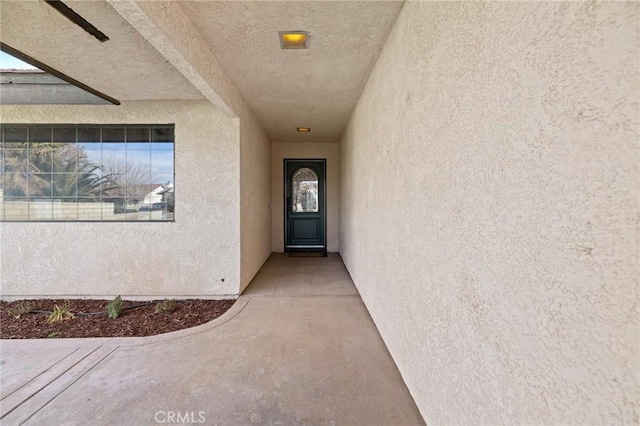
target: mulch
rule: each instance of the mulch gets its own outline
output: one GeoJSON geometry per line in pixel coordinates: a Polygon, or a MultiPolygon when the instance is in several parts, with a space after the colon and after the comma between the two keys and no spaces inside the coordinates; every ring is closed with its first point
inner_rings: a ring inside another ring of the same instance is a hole
{"type": "Polygon", "coordinates": [[[146,302],[123,300],[123,310],[120,316],[113,319],[108,317],[106,307],[109,300],[73,299],[68,301],[70,310],[75,318],[51,323],[46,322],[55,305],[62,307],[66,300],[54,299],[40,299],[10,302],[0,300],[0,339],[66,338],[89,337],[120,337],[149,336],[189,328],[209,322],[223,314],[234,304],[235,300],[209,300],[195,299],[176,301],[174,312],[156,312],[156,306],[160,300],[146,302]],[[6,310],[16,307],[22,302],[34,303],[31,311],[16,318],[6,310]]]}

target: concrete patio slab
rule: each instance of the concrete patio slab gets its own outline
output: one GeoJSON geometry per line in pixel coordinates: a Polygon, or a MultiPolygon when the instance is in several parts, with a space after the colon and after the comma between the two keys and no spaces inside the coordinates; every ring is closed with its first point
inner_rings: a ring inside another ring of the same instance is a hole
{"type": "Polygon", "coordinates": [[[14,424],[123,424],[197,423],[217,425],[274,424],[406,425],[423,424],[421,417],[378,333],[337,255],[326,258],[289,258],[282,255],[272,255],[247,291],[230,311],[217,320],[194,329],[146,338],[92,339],[75,339],[51,341],[3,341],[1,349],[3,386],[2,424],[14,424]],[[5,407],[4,380],[6,376],[14,396],[28,388],[36,392],[17,405],[5,407]],[[50,369],[69,367],[73,360],[77,361],[59,377],[52,375],[46,386],[34,383],[50,369]],[[24,368],[32,372],[24,384],[11,378],[24,368]],[[21,354],[25,354],[25,363],[21,364],[21,354]]]}
{"type": "Polygon", "coordinates": [[[357,291],[338,253],[329,253],[327,258],[311,257],[290,257],[286,254],[278,253],[273,253],[255,277],[243,294],[249,296],[285,296],[289,297],[302,296],[359,296],[357,291]]]}
{"type": "Polygon", "coordinates": [[[0,344],[0,348],[2,351],[2,358],[0,362],[0,366],[2,373],[0,377],[0,397],[3,401],[9,396],[33,381],[47,372],[55,370],[55,366],[62,363],[66,359],[70,358],[72,354],[78,352],[78,347],[49,348],[47,356],[43,358],[42,349],[33,347],[28,348],[2,347],[6,345],[0,344]]]}

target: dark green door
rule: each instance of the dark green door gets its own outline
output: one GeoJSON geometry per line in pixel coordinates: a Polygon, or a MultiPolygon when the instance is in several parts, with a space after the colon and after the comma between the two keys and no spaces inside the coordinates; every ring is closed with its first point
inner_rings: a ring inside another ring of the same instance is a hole
{"type": "Polygon", "coordinates": [[[326,251],[325,222],[325,172],[326,160],[295,160],[285,159],[285,227],[285,251],[289,252],[296,251],[326,251]]]}

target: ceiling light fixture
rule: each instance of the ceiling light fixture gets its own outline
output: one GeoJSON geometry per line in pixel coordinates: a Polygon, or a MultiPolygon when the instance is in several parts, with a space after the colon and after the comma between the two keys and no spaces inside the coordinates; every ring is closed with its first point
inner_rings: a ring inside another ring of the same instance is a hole
{"type": "Polygon", "coordinates": [[[282,49],[309,49],[309,32],[305,31],[279,31],[280,45],[282,49]]]}
{"type": "Polygon", "coordinates": [[[297,127],[297,131],[300,132],[310,132],[311,130],[310,128],[306,127],[297,127]]]}

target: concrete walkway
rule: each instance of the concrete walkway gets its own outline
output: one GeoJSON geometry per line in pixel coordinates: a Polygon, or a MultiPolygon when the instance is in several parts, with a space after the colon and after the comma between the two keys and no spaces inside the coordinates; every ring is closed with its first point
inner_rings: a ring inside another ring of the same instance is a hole
{"type": "Polygon", "coordinates": [[[0,416],[2,425],[39,424],[146,425],[183,423],[217,425],[263,424],[268,425],[420,425],[423,421],[338,255],[331,255],[327,258],[290,258],[281,254],[272,254],[245,293],[227,313],[213,322],[187,330],[144,338],[80,339],[1,341],[0,416]]]}

